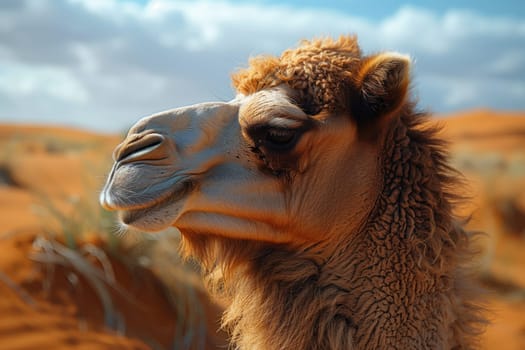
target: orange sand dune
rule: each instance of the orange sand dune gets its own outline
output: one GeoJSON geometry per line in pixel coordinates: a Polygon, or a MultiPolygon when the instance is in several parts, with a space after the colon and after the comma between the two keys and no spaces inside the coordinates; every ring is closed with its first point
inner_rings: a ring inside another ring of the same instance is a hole
{"type": "Polygon", "coordinates": [[[443,121],[446,133],[453,143],[455,148],[467,148],[472,151],[493,152],[519,152],[525,149],[525,112],[498,112],[485,109],[481,109],[444,116],[443,121]]]}
{"type": "Polygon", "coordinates": [[[488,109],[479,109],[466,111],[445,115],[439,115],[440,118],[444,118],[447,129],[452,133],[458,135],[463,135],[467,137],[471,135],[477,135],[484,136],[498,134],[511,134],[520,129],[522,130],[525,126],[525,112],[521,111],[496,111],[488,109]]]}

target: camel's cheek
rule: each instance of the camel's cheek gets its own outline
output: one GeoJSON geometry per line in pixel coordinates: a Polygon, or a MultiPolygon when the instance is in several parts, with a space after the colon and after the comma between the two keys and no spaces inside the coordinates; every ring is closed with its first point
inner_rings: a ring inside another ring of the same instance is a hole
{"type": "Polygon", "coordinates": [[[323,147],[313,147],[307,153],[304,172],[292,178],[293,186],[289,186],[289,191],[285,195],[291,199],[286,202],[290,204],[291,226],[305,238],[313,240],[322,240],[330,238],[333,232],[337,232],[341,226],[353,228],[358,227],[371,210],[379,191],[380,184],[378,168],[378,155],[377,148],[373,145],[361,145],[352,136],[352,129],[346,125],[346,129],[340,127],[325,135],[323,147]],[[343,212],[340,208],[346,208],[343,212]]]}

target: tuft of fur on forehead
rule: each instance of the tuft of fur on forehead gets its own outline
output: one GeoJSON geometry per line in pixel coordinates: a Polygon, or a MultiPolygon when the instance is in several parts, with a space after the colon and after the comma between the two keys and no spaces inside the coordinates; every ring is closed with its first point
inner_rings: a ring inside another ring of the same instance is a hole
{"type": "Polygon", "coordinates": [[[258,56],[250,59],[248,67],[237,71],[232,76],[232,82],[238,93],[249,95],[261,90],[277,86],[284,83],[300,93],[298,103],[303,110],[309,114],[316,114],[322,111],[331,111],[345,109],[343,89],[353,82],[356,78],[352,76],[361,61],[361,52],[355,36],[342,36],[335,40],[330,38],[308,41],[304,40],[298,48],[286,50],[279,58],[271,56],[258,56]]]}

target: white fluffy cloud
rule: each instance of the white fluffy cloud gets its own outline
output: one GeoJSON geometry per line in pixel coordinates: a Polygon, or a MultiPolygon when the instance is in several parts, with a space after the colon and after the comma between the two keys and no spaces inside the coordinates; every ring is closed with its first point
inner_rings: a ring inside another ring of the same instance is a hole
{"type": "Polygon", "coordinates": [[[232,96],[228,74],[235,68],[245,64],[248,56],[263,53],[275,54],[305,38],[346,33],[357,33],[364,51],[395,50],[410,54],[414,59],[414,87],[422,106],[439,112],[465,108],[485,106],[494,108],[525,109],[525,21],[511,18],[494,18],[467,11],[451,10],[440,15],[421,8],[403,7],[382,20],[373,20],[322,9],[296,8],[286,5],[265,6],[261,4],[233,3],[222,1],[183,1],[151,0],[144,5],[134,2],[110,0],[32,0],[22,1],[12,0],[0,2],[0,119],[42,122],[59,122],[102,130],[117,131],[125,128],[141,116],[165,109],[206,100],[229,100],[232,96]]]}

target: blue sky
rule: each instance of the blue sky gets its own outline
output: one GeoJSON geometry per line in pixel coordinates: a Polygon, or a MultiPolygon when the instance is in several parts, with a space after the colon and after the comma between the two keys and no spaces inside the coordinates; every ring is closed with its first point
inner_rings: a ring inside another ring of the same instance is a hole
{"type": "Polygon", "coordinates": [[[1,0],[0,5],[0,122],[53,123],[111,132],[124,130],[140,117],[166,109],[209,100],[228,100],[233,97],[228,75],[237,67],[245,65],[249,56],[264,53],[277,55],[303,38],[346,33],[356,33],[365,52],[392,50],[409,54],[413,60],[413,92],[420,99],[419,107],[441,113],[483,107],[512,110],[525,110],[525,6],[522,1],[324,1],[298,0],[278,1],[262,0],[256,1],[84,0],[1,0]]]}
{"type": "MultiPolygon", "coordinates": [[[[297,7],[308,7],[322,9],[328,8],[347,13],[372,19],[379,19],[387,17],[403,6],[409,6],[426,8],[438,14],[443,14],[452,9],[469,9],[483,14],[492,15],[501,15],[521,18],[525,18],[525,5],[522,0],[499,1],[491,0],[445,0],[441,1],[431,0],[401,1],[373,1],[351,0],[330,1],[308,0],[294,0],[282,1],[261,0],[257,1],[234,1],[234,3],[256,3],[269,5],[285,3],[297,7]]],[[[138,0],[139,3],[145,3],[141,0],[138,0]]]]}
{"type": "MultiPolygon", "coordinates": [[[[466,9],[493,16],[505,16],[517,18],[525,18],[525,5],[522,0],[508,0],[504,1],[486,0],[445,0],[441,1],[431,0],[399,1],[387,1],[383,0],[375,1],[349,0],[328,1],[314,0],[235,0],[230,2],[234,4],[251,4],[268,5],[272,6],[285,4],[293,7],[300,8],[330,9],[354,15],[377,20],[389,16],[402,6],[409,6],[426,8],[438,14],[443,14],[452,9],[466,9]]],[[[132,2],[143,5],[150,0],[132,0],[132,2]]]]}

